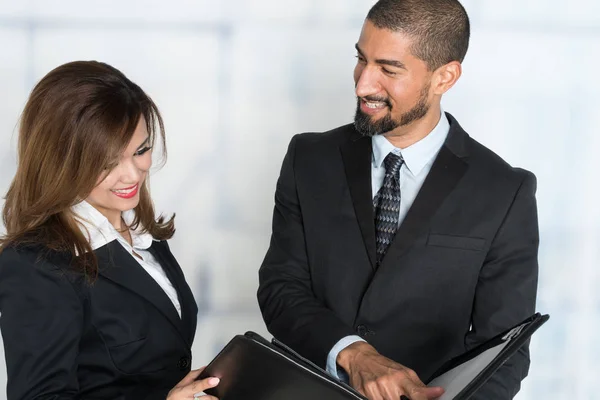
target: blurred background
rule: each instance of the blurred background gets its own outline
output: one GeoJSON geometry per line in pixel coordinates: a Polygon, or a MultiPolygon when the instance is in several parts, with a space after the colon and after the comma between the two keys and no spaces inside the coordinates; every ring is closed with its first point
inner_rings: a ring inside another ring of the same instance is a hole
{"type": "MultiPolygon", "coordinates": [[[[34,84],[54,67],[72,60],[101,60],[120,69],[154,98],[165,118],[170,158],[152,177],[153,196],[160,212],[177,214],[177,232],[171,246],[185,272],[199,304],[199,322],[194,348],[194,368],[207,363],[233,335],[251,330],[268,336],[256,304],[257,272],[268,245],[275,184],[287,145],[293,133],[327,130],[352,121],[355,104],[353,89],[354,47],[364,18],[374,0],[40,0],[0,0],[0,193],[5,194],[15,170],[18,117],[34,84]]],[[[600,0],[462,0],[472,22],[472,37],[461,80],[446,96],[443,105],[474,138],[491,148],[513,165],[531,170],[538,176],[538,200],[541,237],[538,309],[553,317],[532,339],[532,367],[517,399],[598,399],[597,381],[600,374],[600,267],[599,156],[595,154],[600,145],[600,82],[596,66],[600,63],[600,0]]],[[[0,399],[5,398],[5,363],[0,361],[0,399]]]]}

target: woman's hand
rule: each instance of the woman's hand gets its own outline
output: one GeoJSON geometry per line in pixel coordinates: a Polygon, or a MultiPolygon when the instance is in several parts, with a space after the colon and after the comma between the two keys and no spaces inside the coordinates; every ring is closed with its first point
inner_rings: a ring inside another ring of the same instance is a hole
{"type": "MultiPolygon", "coordinates": [[[[168,394],[167,400],[175,400],[194,399],[196,394],[199,394],[205,390],[217,386],[219,382],[219,378],[212,377],[197,381],[196,379],[204,369],[204,367],[196,370],[193,370],[186,375],[168,394]]],[[[202,400],[218,400],[216,397],[207,395],[201,395],[202,400]]]]}

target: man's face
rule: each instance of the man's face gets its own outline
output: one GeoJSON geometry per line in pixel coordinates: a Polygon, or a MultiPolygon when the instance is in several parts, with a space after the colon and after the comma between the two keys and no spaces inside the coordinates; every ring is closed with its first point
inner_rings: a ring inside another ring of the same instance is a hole
{"type": "Polygon", "coordinates": [[[388,133],[400,127],[407,126],[423,118],[430,108],[430,96],[431,74],[426,63],[412,55],[410,49],[411,39],[402,33],[377,28],[367,19],[364,24],[357,46],[357,64],[354,71],[355,89],[357,97],[357,108],[355,118],[355,125],[358,131],[366,136],[388,133]]]}

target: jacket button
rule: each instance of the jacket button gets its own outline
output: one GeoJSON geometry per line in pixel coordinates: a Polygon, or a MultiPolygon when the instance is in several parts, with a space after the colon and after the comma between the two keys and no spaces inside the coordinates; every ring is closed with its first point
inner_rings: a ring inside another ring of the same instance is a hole
{"type": "Polygon", "coordinates": [[[362,337],[364,337],[366,336],[368,332],[368,328],[364,325],[358,325],[356,329],[358,334],[362,337]]]}
{"type": "Polygon", "coordinates": [[[185,357],[181,357],[177,364],[177,365],[180,370],[185,370],[189,367],[190,363],[190,362],[189,358],[185,357]]]}

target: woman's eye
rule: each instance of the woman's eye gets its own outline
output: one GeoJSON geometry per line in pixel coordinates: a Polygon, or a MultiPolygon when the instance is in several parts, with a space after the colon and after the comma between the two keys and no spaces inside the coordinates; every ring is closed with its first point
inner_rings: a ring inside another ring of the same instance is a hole
{"type": "Polygon", "coordinates": [[[142,155],[152,149],[152,148],[150,145],[139,150],[133,155],[138,156],[142,155]]]}

